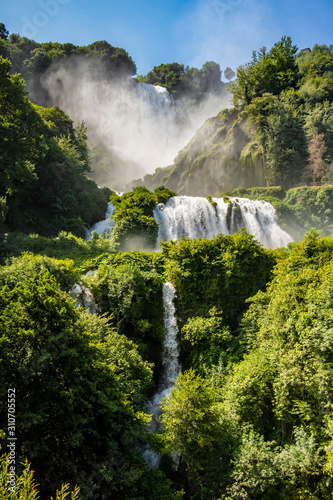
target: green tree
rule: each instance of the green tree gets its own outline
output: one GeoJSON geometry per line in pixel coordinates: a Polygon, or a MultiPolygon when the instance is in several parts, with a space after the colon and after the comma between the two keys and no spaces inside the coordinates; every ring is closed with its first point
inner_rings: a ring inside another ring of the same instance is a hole
{"type": "Polygon", "coordinates": [[[227,498],[237,499],[241,498],[248,499],[253,499],[257,498],[266,499],[274,498],[278,500],[289,499],[310,498],[314,500],[330,499],[329,482],[322,474],[323,460],[323,450],[319,448],[313,436],[306,433],[303,428],[297,428],[294,433],[295,443],[282,448],[276,445],[276,441],[265,441],[264,437],[252,431],[244,433],[234,461],[234,467],[231,475],[232,483],[227,490],[227,498]]]}
{"type": "Polygon", "coordinates": [[[274,264],[274,257],[263,250],[259,243],[244,231],[235,234],[229,235],[220,234],[211,240],[192,240],[183,238],[178,241],[161,242],[162,253],[166,260],[166,271],[168,279],[173,283],[177,291],[177,301],[179,313],[184,321],[193,316],[207,317],[210,309],[214,306],[223,311],[224,325],[229,327],[232,332],[236,330],[242,313],[247,307],[245,300],[260,289],[265,287],[270,277],[270,272],[274,264]]]}
{"type": "Polygon", "coordinates": [[[310,52],[299,52],[296,59],[299,69],[300,75],[305,78],[310,77],[316,75],[322,76],[326,75],[330,75],[333,71],[333,49],[332,45],[328,46],[315,44],[310,52]]]}
{"type": "Polygon", "coordinates": [[[222,437],[225,427],[219,421],[219,414],[213,406],[214,398],[213,392],[208,383],[191,369],[179,375],[169,397],[164,399],[162,403],[162,414],[160,418],[163,426],[163,439],[165,450],[180,454],[180,477],[184,471],[188,482],[188,493],[191,498],[214,498],[219,491],[222,480],[221,473],[225,466],[225,461],[221,457],[223,448],[228,440],[229,436],[223,441],[222,437]]]}
{"type": "Polygon", "coordinates": [[[84,238],[84,225],[90,225],[103,218],[107,206],[108,192],[98,189],[95,183],[85,176],[90,171],[86,131],[83,123],[75,130],[71,119],[57,107],[47,109],[33,105],[28,100],[23,82],[18,75],[10,76],[10,63],[6,60],[0,59],[0,107],[1,113],[0,122],[1,126],[0,137],[0,193],[2,222],[7,229],[46,234],[56,234],[62,230],[70,230],[84,238]]]}
{"type": "Polygon", "coordinates": [[[278,466],[276,453],[274,452],[275,442],[266,442],[263,437],[252,431],[244,433],[240,447],[234,461],[234,467],[231,476],[232,484],[227,491],[227,497],[234,499],[252,499],[259,498],[263,499],[276,498],[280,498],[276,490],[276,486],[279,481],[280,470],[278,466]]]}
{"type": "Polygon", "coordinates": [[[213,364],[217,364],[226,360],[226,352],[232,338],[228,327],[223,324],[223,315],[214,307],[209,312],[209,318],[195,317],[190,317],[182,329],[182,337],[190,346],[190,362],[193,367],[198,370],[213,364]]]}
{"type": "Polygon", "coordinates": [[[204,84],[204,91],[216,91],[220,89],[221,85],[221,77],[222,71],[221,73],[220,65],[212,61],[207,61],[202,67],[201,72],[203,76],[204,84]]]}
{"type": "MultiPolygon", "coordinates": [[[[36,470],[37,481],[41,484],[41,493],[45,495],[63,481],[79,484],[85,498],[104,498],[106,491],[117,493],[127,488],[128,492],[136,488],[137,475],[133,473],[138,468],[144,475],[144,467],[136,449],[136,435],[143,431],[145,419],[137,410],[141,405],[151,378],[151,369],[138,355],[135,345],[112,332],[106,322],[77,309],[67,293],[62,291],[50,271],[37,267],[32,267],[16,281],[7,279],[0,292],[2,334],[0,379],[3,399],[9,387],[16,387],[16,415],[20,425],[18,432],[21,458],[28,456],[36,470]],[[118,357],[124,360],[123,366],[116,363],[118,357]]],[[[5,427],[6,414],[4,407],[1,413],[1,426],[5,427]]],[[[19,259],[12,267],[12,273],[20,263],[19,259]]]]}
{"type": "Polygon", "coordinates": [[[9,33],[4,24],[2,23],[0,23],[0,38],[4,40],[7,40],[9,33]]]}
{"type": "MultiPolygon", "coordinates": [[[[15,484],[14,488],[10,483],[10,467],[8,457],[9,456],[3,455],[0,458],[0,492],[2,500],[20,500],[23,498],[26,500],[37,500],[39,497],[38,485],[34,482],[34,471],[31,470],[30,463],[26,460],[24,464],[24,468],[21,476],[15,478],[15,484]]],[[[70,491],[70,486],[66,484],[61,487],[61,489],[56,491],[56,495],[55,500],[65,500],[70,495],[71,500],[79,500],[79,488],[75,487],[73,491],[70,491]]],[[[50,500],[54,500],[52,496],[50,500]]]]}
{"type": "Polygon", "coordinates": [[[243,107],[251,103],[254,98],[260,97],[267,92],[277,96],[283,90],[296,87],[299,79],[298,70],[295,55],[297,51],[297,47],[293,45],[290,37],[283,36],[281,40],[274,45],[268,53],[265,47],[261,48],[258,52],[254,51],[251,63],[245,66],[240,66],[237,70],[237,80],[229,86],[233,94],[235,106],[243,107]]]}
{"type": "Polygon", "coordinates": [[[293,90],[281,92],[280,97],[269,93],[263,94],[261,97],[253,98],[252,103],[245,108],[251,120],[258,124],[257,137],[263,149],[265,175],[268,185],[280,185],[285,188],[292,186],[301,180],[307,158],[306,137],[304,127],[303,117],[297,112],[299,103],[298,95],[293,90]]]}
{"type": "Polygon", "coordinates": [[[11,66],[8,60],[0,59],[0,136],[0,159],[1,163],[0,178],[0,195],[4,197],[9,197],[16,193],[20,193],[36,181],[35,167],[35,163],[37,159],[45,154],[45,144],[41,136],[42,122],[38,115],[36,114],[27,98],[23,80],[17,75],[11,76],[9,73],[11,66]]]}
{"type": "Polygon", "coordinates": [[[158,225],[153,215],[153,211],[156,205],[158,197],[144,187],[136,187],[132,192],[126,193],[122,196],[112,195],[111,201],[115,207],[114,213],[111,219],[115,220],[115,226],[113,230],[112,237],[113,244],[120,247],[123,250],[130,250],[151,249],[155,248],[158,231],[158,225]]]}
{"type": "Polygon", "coordinates": [[[211,391],[206,382],[191,369],[179,375],[174,387],[169,398],[165,398],[163,402],[163,412],[161,418],[164,427],[166,444],[176,451],[186,454],[193,449],[198,449],[210,446],[214,438],[212,433],[215,420],[215,416],[211,409],[213,401],[213,396],[211,391]]]}
{"type": "Polygon", "coordinates": [[[162,64],[158,66],[155,66],[153,70],[146,75],[145,79],[145,83],[152,84],[157,84],[166,87],[170,91],[176,90],[180,82],[181,77],[184,73],[184,65],[176,63],[171,63],[167,64],[162,64]]]}

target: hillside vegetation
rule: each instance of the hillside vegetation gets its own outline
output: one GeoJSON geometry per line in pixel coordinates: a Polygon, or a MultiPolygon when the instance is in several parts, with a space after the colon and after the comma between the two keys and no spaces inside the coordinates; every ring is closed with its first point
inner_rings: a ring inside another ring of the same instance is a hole
{"type": "MultiPolygon", "coordinates": [[[[198,167],[208,177],[203,189],[214,195],[268,199],[275,205],[280,222],[302,240],[275,250],[267,250],[244,230],[232,235],[219,234],[211,239],[161,241],[161,251],[151,251],[158,231],[152,209],[176,193],[160,184],[152,191],[142,185],[121,196],[88,180],[90,161],[84,125],[74,128],[71,120],[59,107],[44,108],[29,101],[22,78],[12,74],[10,61],[0,58],[0,401],[0,497],[6,500],[48,498],[80,500],[331,500],[333,488],[333,246],[332,229],[333,187],[286,189],[303,177],[330,181],[332,156],[331,48],[317,47],[309,54],[297,54],[289,39],[284,39],[268,52],[261,50],[247,67],[239,69],[233,89],[237,109],[224,111],[206,123],[196,138],[177,157],[185,170],[192,160],[191,182],[174,171],[175,185],[190,191],[198,167]],[[169,397],[162,399],[159,430],[151,433],[148,401],[159,389],[166,361],[162,350],[165,335],[163,287],[167,281],[175,286],[179,352],[182,368],[169,397]],[[109,197],[114,205],[114,232],[109,240],[93,232],[91,240],[83,240],[85,226],[103,218],[109,197]],[[207,174],[209,158],[219,170],[219,154],[225,161],[219,182],[207,174]],[[143,455],[149,448],[161,456],[159,468],[149,467],[143,455]],[[249,184],[279,183],[279,187],[241,187],[242,174],[249,184]],[[85,294],[94,306],[94,315],[82,298],[85,294]],[[133,251],[138,240],[147,251],[133,251]],[[323,231],[324,237],[312,229],[303,235],[312,225],[323,231]]],[[[45,47],[38,45],[24,61],[42,57],[45,47]]],[[[9,48],[5,27],[0,23],[1,50],[9,48]]],[[[110,51],[126,61],[125,68],[134,68],[126,54],[110,51]]]]}
{"type": "Polygon", "coordinates": [[[300,187],[291,189],[286,191],[281,187],[275,187],[265,188],[261,187],[249,188],[238,188],[234,190],[223,193],[224,198],[228,196],[241,197],[258,200],[264,200],[270,203],[274,206],[277,216],[279,224],[282,227],[296,240],[302,239],[306,232],[313,228],[322,232],[322,234],[328,236],[333,234],[333,222],[332,218],[333,210],[333,185],[325,185],[321,187],[300,187]]]}
{"type": "Polygon", "coordinates": [[[221,111],[217,116],[207,120],[188,144],[178,154],[175,160],[175,164],[168,167],[157,169],[154,174],[149,174],[144,177],[143,181],[138,183],[150,187],[154,187],[162,184],[174,190],[179,194],[197,196],[212,195],[216,196],[224,189],[233,189],[239,186],[265,185],[261,151],[256,141],[255,130],[254,126],[250,124],[245,115],[233,108],[221,111]]]}
{"type": "Polygon", "coordinates": [[[333,178],[333,49],[324,45],[315,45],[311,52],[299,52],[289,38],[284,37],[269,50],[263,48],[253,54],[253,60],[248,64],[237,69],[237,79],[229,85],[235,108],[221,112],[214,118],[208,119],[191,141],[176,157],[174,164],[164,169],[157,169],[155,174],[146,176],[142,181],[145,186],[153,188],[163,184],[181,194],[197,195],[198,193],[216,195],[220,192],[238,187],[281,185],[286,189],[301,183],[320,181],[329,183],[333,178]]]}
{"type": "Polygon", "coordinates": [[[10,75],[10,62],[0,57],[0,158],[1,165],[0,178],[0,232],[17,231],[28,233],[37,232],[42,235],[56,235],[62,230],[69,231],[84,238],[84,228],[103,218],[111,191],[107,188],[100,190],[94,182],[86,176],[90,170],[86,131],[83,124],[74,128],[72,120],[58,107],[44,108],[33,104],[28,100],[23,80],[17,75],[10,75]]]}
{"type": "Polygon", "coordinates": [[[0,37],[0,55],[4,58],[8,58],[12,64],[12,74],[20,73],[25,80],[30,98],[35,103],[46,106],[52,105],[49,95],[43,83],[43,77],[55,66],[60,63],[65,64],[70,60],[72,67],[78,67],[83,60],[91,62],[91,69],[96,78],[105,77],[111,80],[125,78],[136,74],[136,66],[132,59],[124,49],[112,46],[107,41],[98,41],[86,46],[77,46],[71,43],[60,44],[56,42],[40,43],[13,33],[8,36],[8,32],[4,28],[0,37]]]}
{"type": "MultiPolygon", "coordinates": [[[[64,482],[80,485],[80,498],[108,499],[183,498],[193,499],[292,498],[330,499],[332,484],[332,347],[330,338],[332,329],[332,238],[320,238],[312,232],[301,242],[283,250],[265,250],[247,234],[240,233],[228,236],[220,235],[212,240],[165,242],[161,253],[113,252],[104,248],[93,258],[90,254],[77,265],[70,259],[56,259],[30,253],[13,259],[0,269],[2,338],[1,345],[1,397],[6,400],[8,387],[16,387],[16,413],[18,438],[17,465],[27,457],[31,462],[44,499],[64,482]],[[161,345],[163,333],[162,286],[166,278],[176,286],[183,374],[179,376],[169,398],[163,402],[162,431],[149,436],[145,404],[161,371],[161,345]],[[70,293],[72,285],[79,280],[92,290],[102,313],[93,316],[82,309],[75,309],[70,293]],[[148,443],[164,455],[160,470],[148,470],[139,450],[148,443]],[[175,472],[168,458],[170,451],[181,455],[181,459],[175,472]],[[84,277],[87,270],[95,271],[84,277]]],[[[3,404],[0,415],[5,438],[7,413],[3,404]]],[[[59,246],[54,242],[54,252],[59,252],[59,246]]]]}

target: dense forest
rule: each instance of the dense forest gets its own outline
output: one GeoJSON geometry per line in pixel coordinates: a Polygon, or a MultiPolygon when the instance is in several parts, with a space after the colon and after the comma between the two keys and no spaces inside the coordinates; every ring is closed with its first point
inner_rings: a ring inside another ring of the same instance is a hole
{"type": "MultiPolygon", "coordinates": [[[[49,68],[52,59],[68,57],[106,59],[111,78],[135,75],[135,64],[125,51],[101,42],[82,48],[69,44],[38,44],[10,33],[0,24],[0,153],[1,196],[0,243],[0,447],[0,497],[7,500],[27,499],[160,500],[331,500],[333,487],[333,244],[332,229],[333,189],[330,185],[294,187],[301,180],[330,182],[332,173],[332,47],[317,46],[309,53],[299,53],[288,38],[284,38],[269,51],[260,50],[249,65],[239,68],[232,87],[235,109],[221,111],[218,120],[229,120],[228,130],[221,130],[214,143],[207,134],[207,145],[220,147],[219,137],[251,129],[251,145],[244,145],[253,157],[260,156],[263,182],[216,185],[230,218],[241,197],[273,204],[280,224],[296,240],[287,247],[268,249],[244,229],[232,234],[218,234],[211,239],[183,237],[175,241],[160,241],[160,249],[155,248],[159,227],[153,212],[158,206],[162,212],[176,196],[174,185],[139,186],[121,195],[90,180],[91,156],[84,124],[75,124],[59,107],[35,104],[29,87],[39,85],[34,67],[49,68]],[[173,283],[181,370],[168,397],[162,398],[158,429],[152,433],[149,401],[157,392],[165,368],[164,345],[166,334],[164,284],[173,283]],[[113,230],[110,238],[93,231],[89,240],[84,239],[86,229],[103,218],[109,201],[113,207],[113,230]],[[147,450],[159,456],[159,467],[152,467],[145,457],[147,450]]],[[[161,65],[138,80],[167,87],[178,99],[191,74],[197,83],[197,100],[221,79],[220,67],[207,63],[200,71],[178,65],[161,65]]],[[[217,213],[218,198],[202,186],[209,205],[217,213]]],[[[198,151],[195,137],[189,147],[198,151]]]]}
{"type": "Polygon", "coordinates": [[[36,103],[42,105],[50,105],[50,97],[42,84],[43,77],[51,67],[59,63],[71,59],[71,64],[78,65],[82,59],[87,59],[93,62],[95,73],[97,78],[101,76],[101,67],[109,79],[119,79],[136,74],[136,66],[132,59],[124,49],[114,47],[105,41],[99,41],[87,46],[77,46],[70,43],[61,44],[59,43],[38,43],[25,37],[13,33],[9,34],[2,22],[0,28],[0,55],[4,58],[8,58],[12,64],[12,74],[20,73],[25,80],[31,100],[36,103]]]}
{"type": "Polygon", "coordinates": [[[32,104],[28,99],[23,81],[18,75],[9,75],[11,65],[8,60],[0,58],[0,141],[1,183],[0,187],[1,201],[0,224],[2,232],[10,231],[37,232],[44,235],[56,234],[62,229],[84,237],[84,226],[92,224],[103,217],[110,194],[107,188],[99,190],[94,182],[85,176],[90,170],[85,128],[82,124],[74,128],[73,123],[65,113],[57,107],[47,108],[32,104]]]}

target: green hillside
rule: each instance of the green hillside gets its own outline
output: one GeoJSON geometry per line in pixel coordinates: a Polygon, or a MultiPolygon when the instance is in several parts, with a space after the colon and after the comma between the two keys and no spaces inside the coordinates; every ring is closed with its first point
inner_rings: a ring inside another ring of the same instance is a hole
{"type": "MultiPolygon", "coordinates": [[[[1,500],[332,500],[333,482],[333,189],[329,184],[333,179],[332,47],[315,46],[311,52],[297,54],[289,39],[284,38],[268,52],[262,49],[248,66],[239,68],[233,88],[235,107],[209,119],[177,157],[176,164],[146,179],[155,191],[141,185],[122,195],[100,188],[89,178],[91,159],[84,124],[74,127],[72,120],[60,108],[31,104],[23,79],[12,71],[10,60],[0,57],[0,496],[1,500]],[[280,224],[298,240],[284,248],[266,249],[243,229],[235,234],[219,234],[210,239],[160,241],[161,251],[154,251],[158,227],[153,211],[158,203],[160,210],[176,192],[180,193],[206,195],[213,218],[217,213],[212,195],[222,195],[230,218],[231,196],[267,200],[274,205],[280,224]],[[84,240],[84,228],[103,218],[108,201],[112,201],[114,228],[110,239],[94,233],[89,241],[84,240]],[[149,402],[167,389],[168,369],[176,356],[182,366],[168,397],[162,398],[158,413],[149,402]],[[173,334],[173,358],[165,346],[170,330],[173,334]],[[295,187],[298,182],[318,182],[328,185],[295,187]],[[147,453],[159,458],[156,468],[147,458],[147,453]],[[153,412],[158,426],[150,427],[153,412]]],[[[220,72],[217,66],[207,64],[201,73],[166,65],[159,66],[142,79],[159,79],[177,94],[189,75],[199,78],[198,100],[220,72]]],[[[32,63],[59,56],[66,48],[60,44],[38,44],[25,53],[26,40],[9,36],[0,22],[0,49],[16,55],[28,72],[32,63]]],[[[122,51],[103,44],[94,46],[99,56],[116,64],[123,60],[128,75],[134,70],[133,61],[122,51]]],[[[91,54],[71,45],[69,53],[91,54]]]]}
{"type": "Polygon", "coordinates": [[[216,117],[208,119],[184,149],[180,151],[175,160],[175,164],[168,167],[157,169],[154,174],[145,176],[141,184],[154,188],[160,185],[164,185],[174,190],[179,194],[184,194],[196,196],[211,195],[215,196],[227,189],[233,189],[241,185],[245,187],[256,185],[265,185],[261,151],[257,142],[254,128],[247,119],[246,115],[235,109],[227,109],[220,112],[216,117]]]}
{"type": "Polygon", "coordinates": [[[84,228],[103,218],[110,194],[110,189],[99,190],[95,183],[86,176],[90,170],[86,131],[83,124],[75,128],[71,119],[57,107],[45,108],[32,104],[27,97],[24,82],[18,75],[9,75],[11,64],[0,57],[0,159],[1,163],[0,180],[0,233],[11,231],[34,232],[44,235],[57,235],[61,230],[70,231],[82,237],[85,233],[84,228]]]}
{"type": "Polygon", "coordinates": [[[281,185],[286,189],[309,182],[328,182],[333,180],[333,47],[315,45],[310,52],[298,52],[289,38],[284,37],[269,50],[263,49],[254,53],[252,61],[237,70],[237,79],[230,86],[235,107],[221,112],[215,117],[208,120],[176,158],[174,164],[164,169],[158,168],[153,175],[147,175],[140,183],[153,188],[163,184],[181,194],[215,194],[238,187],[281,185]]]}

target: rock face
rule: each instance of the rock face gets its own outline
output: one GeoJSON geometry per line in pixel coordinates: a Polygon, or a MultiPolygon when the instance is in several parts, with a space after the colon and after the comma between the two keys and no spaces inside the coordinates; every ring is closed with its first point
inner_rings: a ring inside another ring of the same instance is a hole
{"type": "Polygon", "coordinates": [[[96,303],[93,295],[89,289],[79,284],[75,284],[72,288],[71,293],[71,297],[74,299],[76,308],[82,307],[89,311],[92,314],[97,314],[101,312],[99,307],[96,303]]]}
{"type": "Polygon", "coordinates": [[[215,196],[226,190],[231,190],[237,187],[265,186],[265,180],[261,151],[255,137],[255,130],[248,120],[245,114],[233,109],[224,109],[215,117],[208,119],[184,149],[179,152],[174,164],[168,167],[157,169],[154,174],[145,176],[138,184],[153,188],[164,185],[180,194],[196,196],[211,195],[215,196]]]}

